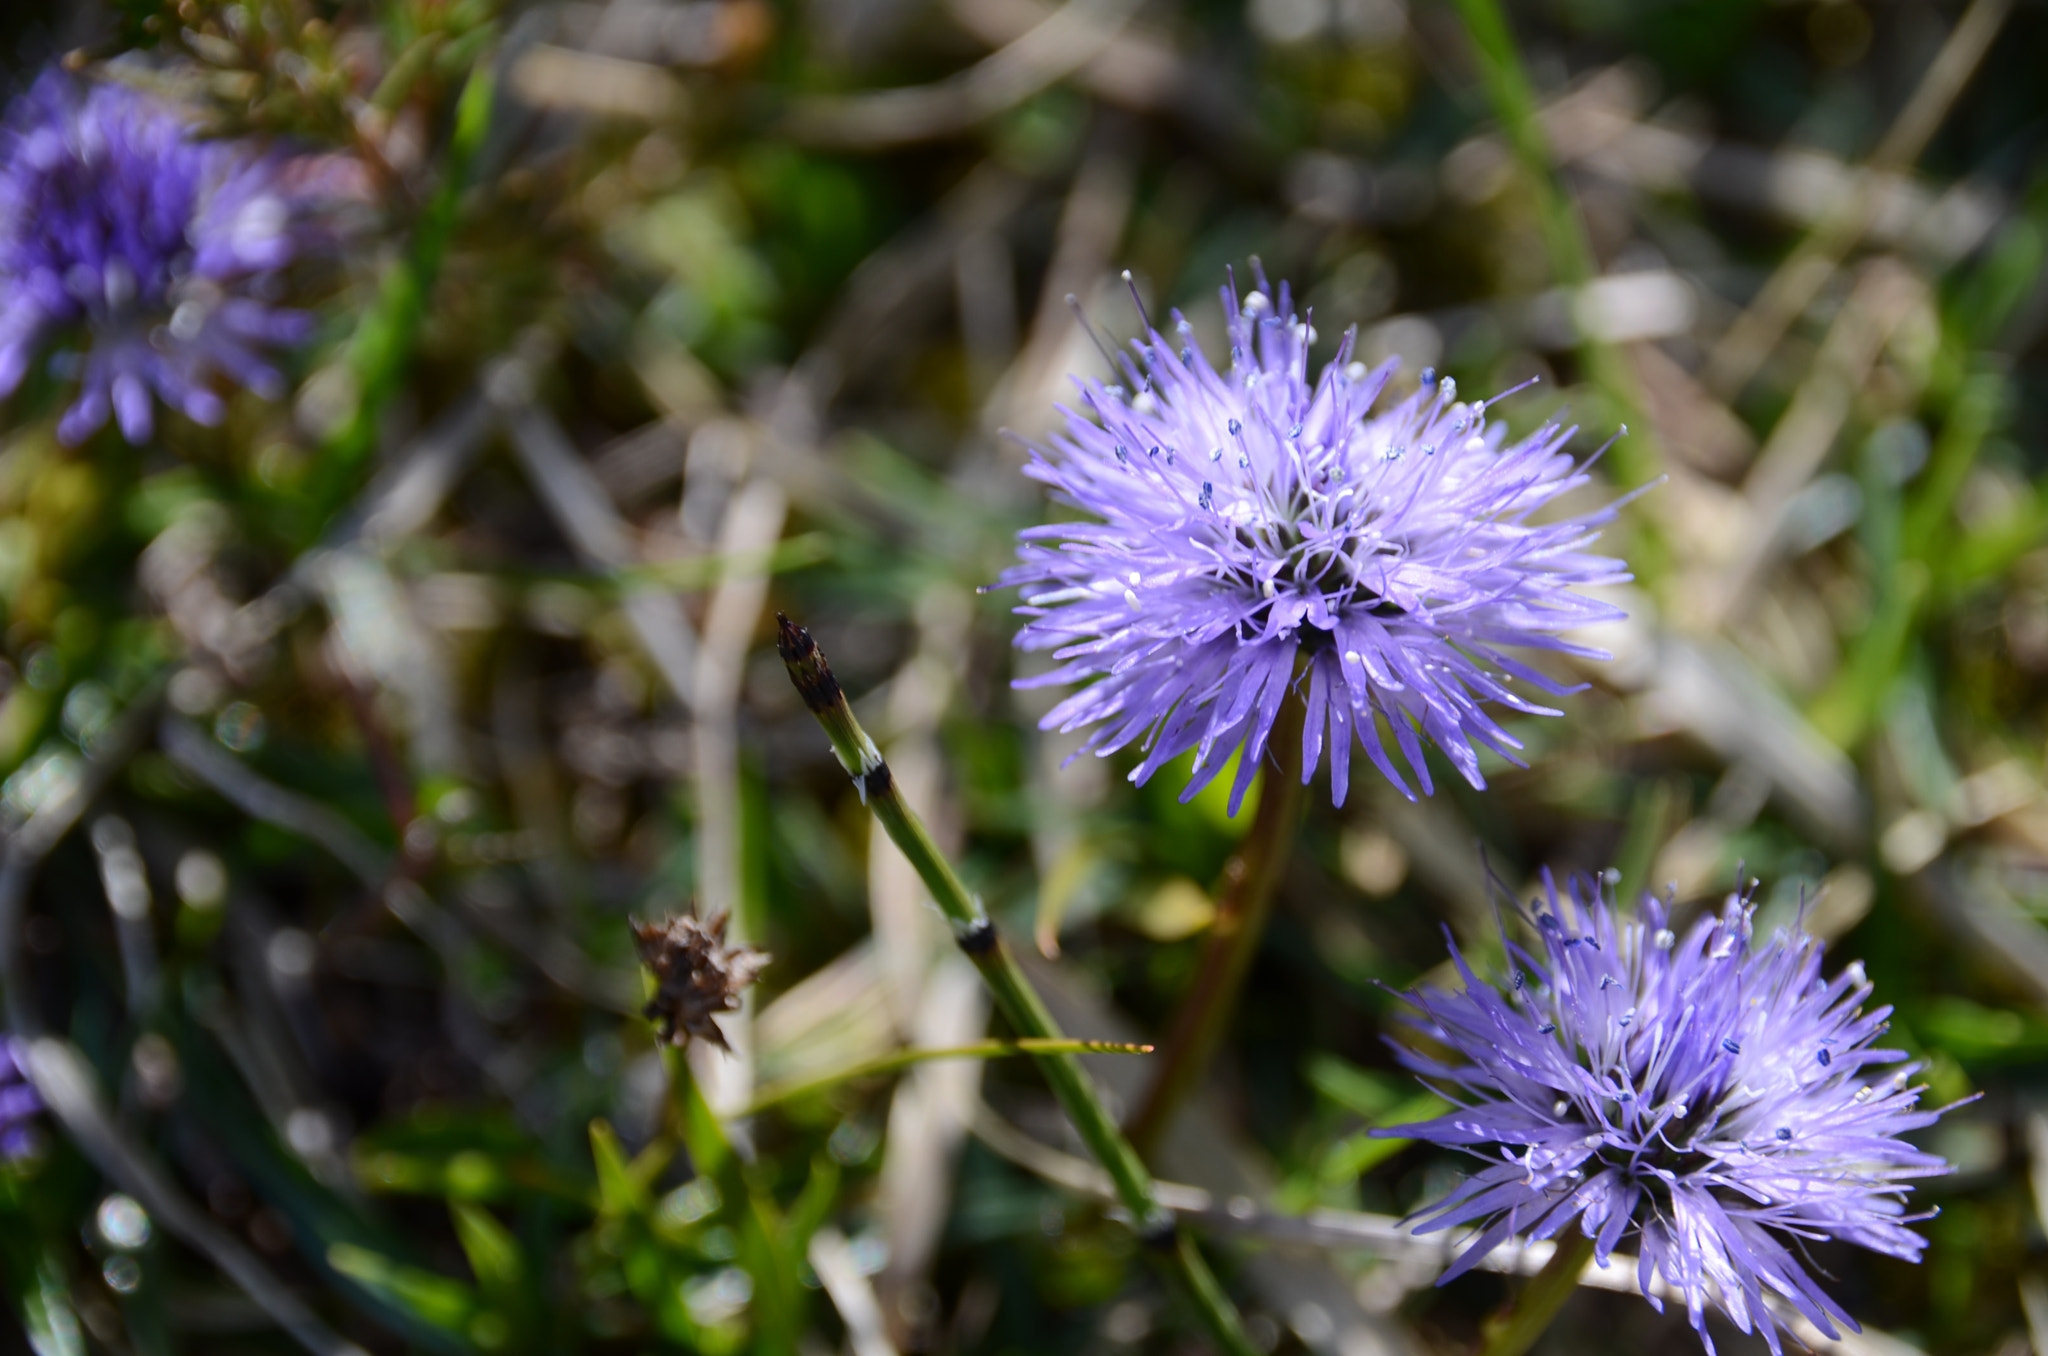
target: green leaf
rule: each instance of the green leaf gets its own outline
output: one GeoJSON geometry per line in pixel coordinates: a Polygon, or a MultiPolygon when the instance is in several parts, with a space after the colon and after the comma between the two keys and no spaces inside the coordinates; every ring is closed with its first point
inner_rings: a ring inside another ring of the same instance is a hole
{"type": "Polygon", "coordinates": [[[2030,486],[2008,514],[1988,525],[1975,525],[1953,545],[1955,549],[1941,553],[1939,583],[1943,603],[1954,604],[1968,589],[1999,577],[2048,539],[2048,494],[2040,487],[2030,486]]]}
{"type": "Polygon", "coordinates": [[[1684,781],[1674,777],[1666,777],[1650,783],[1632,798],[1622,843],[1613,860],[1620,877],[1615,887],[1617,899],[1637,899],[1646,887],[1656,856],[1683,821],[1689,808],[1684,781]]]}
{"type": "Polygon", "coordinates": [[[384,1255],[351,1244],[337,1243],[328,1249],[327,1260],[335,1271],[357,1282],[386,1303],[435,1328],[450,1332],[463,1332],[477,1306],[474,1292],[466,1285],[433,1272],[399,1263],[384,1255]]]}
{"type": "Polygon", "coordinates": [[[601,1118],[592,1121],[589,1132],[598,1184],[599,1212],[608,1216],[620,1216],[644,1213],[650,1204],[645,1182],[633,1172],[611,1126],[601,1118]]]}
{"type": "Polygon", "coordinates": [[[680,1124],[681,1134],[693,1165],[699,1173],[720,1180],[732,1154],[722,1126],[706,1102],[679,1050],[665,1045],[661,1053],[674,1101],[673,1109],[680,1124]]]}
{"type": "Polygon", "coordinates": [[[793,1356],[805,1326],[806,1298],[799,1279],[798,1263],[801,1259],[785,1249],[786,1234],[771,1202],[761,1192],[751,1190],[739,1232],[738,1262],[754,1281],[750,1311],[754,1326],[754,1350],[762,1356],[793,1356]]]}
{"type": "MultiPolygon", "coordinates": [[[[183,1104],[222,1146],[256,1194],[287,1221],[304,1254],[317,1265],[326,1265],[335,1247],[387,1259],[406,1257],[411,1241],[312,1176],[303,1163],[283,1145],[215,1045],[176,1007],[168,1004],[158,1017],[177,1051],[190,1091],[183,1104]]],[[[389,1304],[385,1293],[336,1268],[343,1290],[382,1323],[399,1328],[408,1341],[444,1350],[464,1346],[442,1326],[421,1322],[410,1307],[389,1304]]]]}
{"type": "Polygon", "coordinates": [[[2025,1062],[2048,1057],[2048,1022],[2035,1015],[1984,1006],[1960,997],[1942,997],[1932,1000],[1918,1016],[1918,1026],[1932,1044],[1967,1065],[2025,1062]]]}
{"type": "Polygon", "coordinates": [[[403,387],[466,188],[495,107],[496,75],[491,62],[481,62],[471,70],[456,107],[454,128],[441,166],[441,181],[417,221],[409,250],[387,270],[376,300],[360,321],[343,358],[354,393],[353,408],[327,438],[310,486],[315,516],[321,520],[352,491],[361,469],[374,451],[386,407],[403,387]]]}
{"type": "Polygon", "coordinates": [[[481,1206],[458,1202],[450,1204],[450,1211],[459,1241],[481,1288],[488,1293],[514,1292],[519,1288],[525,1269],[518,1241],[498,1220],[481,1206]]]}
{"type": "Polygon", "coordinates": [[[422,74],[430,68],[436,54],[446,40],[446,35],[439,32],[429,32],[410,43],[391,64],[390,68],[370,97],[371,107],[387,114],[397,111],[409,97],[422,74]]]}
{"type": "Polygon", "coordinates": [[[72,1309],[68,1291],[53,1260],[47,1256],[36,1271],[34,1284],[18,1296],[22,1306],[22,1316],[30,1347],[37,1356],[86,1356],[78,1321],[72,1309]]]}
{"type": "Polygon", "coordinates": [[[814,1159],[803,1190],[790,1207],[783,1226],[784,1251],[791,1268],[801,1261],[807,1251],[810,1237],[829,1215],[837,1197],[842,1175],[839,1164],[829,1156],[821,1155],[814,1159]]]}
{"type": "Polygon", "coordinates": [[[627,1169],[640,1199],[651,1200],[652,1189],[673,1158],[676,1145],[666,1138],[657,1138],[632,1160],[627,1169]]]}
{"type": "Polygon", "coordinates": [[[1930,561],[1937,545],[1948,533],[1954,503],[1987,437],[2001,425],[2014,401],[2008,377],[1995,367],[1973,373],[1962,386],[1904,510],[1902,553],[1911,560],[1930,561]]]}
{"type": "MultiPolygon", "coordinates": [[[[1345,1137],[1330,1146],[1319,1169],[1319,1175],[1326,1184],[1351,1180],[1379,1165],[1412,1143],[1409,1139],[1377,1136],[1369,1130],[1345,1137]]],[[[1425,1093],[1395,1107],[1382,1119],[1382,1125],[1397,1127],[1432,1118],[1449,1109],[1450,1103],[1432,1093],[1425,1093]]]]}
{"type": "Polygon", "coordinates": [[[1308,1061],[1305,1072],[1310,1084],[1330,1100],[1374,1123],[1412,1094],[1413,1082],[1405,1077],[1394,1077],[1361,1069],[1333,1055],[1320,1052],[1308,1061]]]}
{"type": "Polygon", "coordinates": [[[791,1080],[762,1088],[742,1114],[752,1116],[770,1107],[816,1093],[847,1082],[896,1071],[933,1060],[960,1059],[990,1059],[1023,1055],[1037,1056],[1066,1053],[1121,1054],[1151,1054],[1153,1045],[1098,1040],[1026,1038],[1015,1040],[986,1040],[967,1045],[937,1048],[902,1049],[813,1078],[791,1080]]]}

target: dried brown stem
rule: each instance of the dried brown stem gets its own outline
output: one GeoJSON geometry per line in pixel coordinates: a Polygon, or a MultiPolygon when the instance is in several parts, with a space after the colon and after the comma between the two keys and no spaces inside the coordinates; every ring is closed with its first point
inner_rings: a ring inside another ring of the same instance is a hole
{"type": "Polygon", "coordinates": [[[1303,708],[1299,693],[1288,694],[1268,741],[1257,810],[1248,834],[1224,870],[1223,886],[1199,970],[1180,1005],[1164,1044],[1165,1058],[1143,1103],[1126,1128],[1140,1154],[1150,1158],[1166,1134],[1177,1111],[1202,1080],[1234,1012],[1252,959],[1256,954],[1299,828],[1304,798],[1301,771],[1303,708]]]}

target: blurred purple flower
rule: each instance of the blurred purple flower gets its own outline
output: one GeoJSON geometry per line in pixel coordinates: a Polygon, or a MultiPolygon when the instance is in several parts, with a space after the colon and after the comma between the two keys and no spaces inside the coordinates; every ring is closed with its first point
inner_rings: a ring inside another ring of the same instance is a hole
{"type": "Polygon", "coordinates": [[[1432,1043],[1462,1057],[1454,1062],[1403,1049],[1402,1060],[1464,1106],[1438,1119],[1374,1132],[1464,1147],[1491,1163],[1429,1209],[1419,1234],[1480,1222],[1484,1226],[1442,1278],[1451,1281],[1516,1232],[1545,1240],[1576,1222],[1602,1264],[1623,1239],[1640,1233],[1639,1283],[1661,1313],[1651,1282],[1658,1277],[1685,1298],[1691,1323],[1708,1347],[1704,1306],[1716,1303],[1743,1333],[1758,1327],[1773,1354],[1780,1351],[1779,1321],[1764,1303],[1770,1291],[1831,1336],[1859,1325],[1816,1285],[1793,1252],[1805,1240],[1839,1239],[1916,1262],[1924,1245],[1903,1205],[1908,1180],[1947,1173],[1946,1162],[1897,1138],[1933,1123],[1942,1112],[1921,1109],[1911,1064],[1879,1077],[1903,1053],[1871,1046],[1887,1030],[1890,1007],[1861,1010],[1871,991],[1859,962],[1823,980],[1821,942],[1794,930],[1753,946],[1751,900],[1741,895],[1676,938],[1662,903],[1646,897],[1638,918],[1622,919],[1593,882],[1575,881],[1560,893],[1552,882],[1534,920],[1541,956],[1510,942],[1511,987],[1505,995],[1477,979],[1453,946],[1463,991],[1424,990],[1407,996],[1421,1016],[1406,1019],[1432,1043]]]}
{"type": "Polygon", "coordinates": [[[1105,756],[1138,740],[1146,755],[1131,777],[1140,783],[1188,749],[1198,750],[1184,800],[1198,793],[1242,747],[1229,810],[1236,814],[1288,691],[1304,685],[1303,782],[1312,778],[1327,738],[1334,801],[1343,803],[1354,738],[1395,787],[1414,798],[1379,736],[1382,716],[1423,793],[1433,790],[1421,740],[1433,741],[1473,786],[1484,786],[1472,740],[1514,759],[1520,743],[1480,707],[1488,699],[1520,713],[1558,714],[1509,689],[1514,678],[1550,694],[1573,691],[1499,652],[1508,645],[1605,658],[1555,633],[1622,615],[1570,590],[1629,579],[1621,562],[1585,551],[1616,505],[1538,525],[1532,515],[1590,478],[1562,449],[1576,430],[1548,424],[1516,443],[1475,404],[1457,402],[1454,381],[1429,379],[1392,409],[1370,413],[1394,366],[1371,372],[1350,360],[1354,331],[1311,384],[1307,356],[1314,332],[1293,314],[1285,284],[1274,299],[1263,280],[1240,306],[1234,282],[1222,290],[1233,359],[1226,373],[1214,370],[1177,312],[1179,347],[1150,331],[1122,364],[1134,389],[1081,382],[1086,415],[1066,409],[1067,427],[1026,469],[1090,519],[1029,528],[1001,584],[1025,586],[1020,647],[1053,650],[1063,665],[1019,687],[1093,681],[1052,709],[1041,728],[1097,727],[1082,748],[1105,756]]]}
{"type": "Polygon", "coordinates": [[[78,396],[57,425],[60,441],[75,445],[113,417],[130,444],[146,442],[154,430],[152,394],[201,424],[219,423],[225,406],[211,385],[217,373],[270,399],[282,394],[284,381],[263,350],[303,340],[312,329],[309,315],[272,305],[279,273],[298,252],[300,207],[287,160],[241,142],[203,139],[171,105],[116,83],[90,85],[52,68],[17,99],[0,131],[0,397],[16,390],[41,347],[63,330],[77,331],[82,353],[67,354],[54,365],[77,378],[78,396]]]}
{"type": "Polygon", "coordinates": [[[43,1110],[43,1105],[33,1086],[27,1081],[22,1064],[22,1048],[20,1042],[11,1037],[0,1036],[0,1158],[9,1161],[20,1158],[32,1151],[39,1139],[29,1119],[43,1110]]]}

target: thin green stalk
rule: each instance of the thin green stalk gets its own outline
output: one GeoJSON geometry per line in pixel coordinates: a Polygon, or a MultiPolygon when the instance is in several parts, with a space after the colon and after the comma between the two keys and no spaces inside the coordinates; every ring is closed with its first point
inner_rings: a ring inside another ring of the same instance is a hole
{"type": "Polygon", "coordinates": [[[1968,377],[1959,392],[1910,500],[1901,509],[1894,495],[1889,502],[1890,518],[1882,516],[1887,501],[1867,491],[1866,523],[1888,533],[1873,543],[1879,593],[1871,619],[1856,637],[1834,678],[1814,699],[1807,713],[1818,731],[1845,750],[1855,748],[1879,714],[1918,633],[1922,612],[1932,598],[1936,570],[1952,558],[1957,535],[1952,522],[1953,503],[1989,434],[1999,425],[2009,382],[1998,373],[1987,371],[1968,377]]]}
{"type": "Polygon", "coordinates": [[[1529,176],[1538,205],[1538,222],[1557,281],[1568,286],[1579,286],[1596,276],[1593,254],[1572,204],[1555,177],[1552,153],[1540,121],[1537,102],[1505,15],[1497,0],[1452,0],[1475,48],[1482,83],[1511,150],[1529,176]]]}
{"type": "Polygon", "coordinates": [[[1054,1040],[1026,1039],[1018,1040],[987,1040],[962,1046],[904,1049],[814,1078],[793,1079],[760,1089],[741,1116],[752,1116],[772,1106],[847,1082],[897,1071],[920,1063],[949,1059],[983,1059],[1022,1055],[1097,1053],[1146,1054],[1154,1050],[1152,1045],[1074,1039],[1054,1040]]]}
{"type": "Polygon", "coordinates": [[[755,1351],[777,1356],[795,1356],[803,1326],[804,1296],[795,1268],[803,1247],[787,1238],[786,1220],[757,1171],[737,1155],[718,1118],[706,1100],[679,1047],[664,1045],[660,1052],[669,1079],[674,1122],[696,1173],[718,1184],[726,1199],[735,1203],[732,1218],[738,1237],[738,1261],[754,1282],[755,1351]]]}
{"type": "Polygon", "coordinates": [[[1484,1324],[1482,1356],[1523,1356],[1543,1334],[1577,1287],[1581,1275],[1594,1253],[1594,1242],[1575,1227],[1568,1227],[1558,1238],[1553,1256],[1516,1296],[1484,1324]]]}
{"type": "MultiPolygon", "coordinates": [[[[1570,290],[1581,289],[1598,277],[1598,266],[1576,207],[1557,174],[1553,154],[1540,120],[1537,100],[1499,0],[1452,0],[1474,46],[1483,86],[1511,151],[1523,169],[1535,198],[1537,221],[1556,283],[1570,290]]],[[[1614,345],[1592,333],[1582,334],[1578,355],[1587,375],[1635,435],[1618,443],[1611,454],[1624,482],[1641,484],[1660,475],[1662,459],[1654,428],[1646,417],[1633,369],[1614,345]]]]}
{"type": "Polygon", "coordinates": [[[1178,1110],[1203,1079],[1234,1013],[1251,961],[1256,954],[1299,829],[1305,796],[1301,778],[1302,698],[1290,692],[1266,744],[1271,761],[1261,773],[1260,798],[1252,826],[1224,871],[1222,892],[1197,974],[1181,1001],[1164,1043],[1165,1057],[1141,1105],[1126,1127],[1138,1152],[1150,1158],[1164,1138],[1178,1110]]]}
{"type": "Polygon", "coordinates": [[[1956,500],[1988,437],[1997,430],[2007,411],[2011,382],[2006,373],[1991,367],[1971,374],[1962,384],[1929,455],[1928,462],[1906,506],[1901,531],[1901,554],[1906,558],[1932,563],[1948,528],[1956,500]]]}
{"type": "Polygon", "coordinates": [[[359,323],[343,358],[355,386],[355,403],[348,417],[328,436],[309,489],[315,529],[352,488],[360,470],[373,454],[386,406],[406,378],[450,238],[457,223],[474,162],[488,132],[495,99],[496,77],[491,63],[482,61],[471,70],[455,108],[454,124],[443,162],[440,182],[417,221],[409,249],[387,269],[377,298],[359,323]]]}
{"type": "MultiPolygon", "coordinates": [[[[800,694],[827,734],[837,758],[858,787],[865,803],[912,865],[951,926],[956,942],[978,969],[1007,1021],[1025,1039],[1062,1041],[1063,1034],[1004,943],[978,898],[967,889],[894,783],[885,761],[853,714],[826,661],[807,631],[779,614],[778,650],[800,694]]],[[[1232,1356],[1257,1356],[1236,1311],[1195,1246],[1177,1228],[1173,1216],[1156,1201],[1152,1179],[1134,1149],[1118,1129],[1073,1053],[1038,1053],[1034,1060],[1093,1157],[1104,1167],[1133,1228],[1166,1265],[1215,1342],[1232,1356]]]]}

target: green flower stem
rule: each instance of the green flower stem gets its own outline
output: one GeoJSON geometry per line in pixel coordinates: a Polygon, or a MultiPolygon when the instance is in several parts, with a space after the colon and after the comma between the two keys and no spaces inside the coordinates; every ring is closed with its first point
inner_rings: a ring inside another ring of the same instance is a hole
{"type": "Polygon", "coordinates": [[[1557,1237],[1555,1254],[1512,1300],[1484,1324],[1482,1356],[1523,1356],[1545,1332],[1574,1291],[1594,1251],[1594,1242],[1575,1227],[1568,1227],[1557,1237]]]}
{"type": "Polygon", "coordinates": [[[1201,1082],[1235,1010],[1246,977],[1261,940],[1301,823],[1305,798],[1301,775],[1301,747],[1304,713],[1301,695],[1289,692],[1269,737],[1257,808],[1251,828],[1224,871],[1223,886],[1197,975],[1180,1003],[1164,1044],[1165,1058],[1127,1132],[1140,1153],[1150,1158],[1162,1141],[1182,1104],[1201,1082]]]}
{"type": "MultiPolygon", "coordinates": [[[[1063,1034],[1002,940],[978,898],[968,890],[895,785],[885,761],[854,716],[825,659],[807,631],[779,615],[778,649],[800,694],[825,731],[842,766],[854,780],[866,804],[915,869],[952,928],[957,944],[977,967],[1007,1021],[1024,1039],[1062,1041],[1063,1034]]],[[[1092,1155],[1103,1166],[1134,1229],[1163,1260],[1219,1347],[1233,1356],[1257,1356],[1236,1311],[1197,1249],[1155,1199],[1153,1182],[1139,1156],[1115,1124],[1073,1053],[1035,1053],[1037,1065],[1092,1155]]]]}

